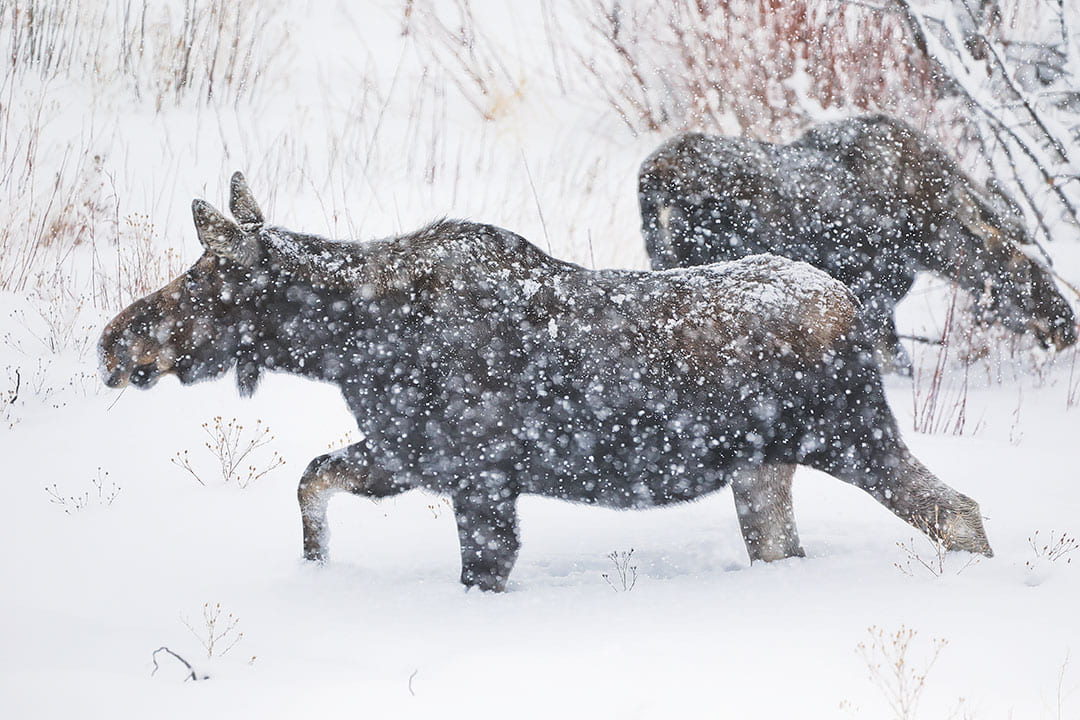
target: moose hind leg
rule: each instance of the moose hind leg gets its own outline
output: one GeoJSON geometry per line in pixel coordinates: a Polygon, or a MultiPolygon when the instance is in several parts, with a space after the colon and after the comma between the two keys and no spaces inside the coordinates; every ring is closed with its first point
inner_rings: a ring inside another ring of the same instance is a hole
{"type": "Polygon", "coordinates": [[[977,502],[942,482],[913,456],[901,438],[897,423],[885,396],[880,373],[866,349],[864,339],[855,333],[846,347],[841,346],[819,383],[809,386],[808,416],[816,418],[816,427],[802,438],[800,446],[807,450],[801,462],[863,489],[902,519],[943,542],[947,549],[968,551],[992,556],[977,502]]]}
{"type": "Polygon", "coordinates": [[[328,559],[328,539],[327,508],[330,497],[335,493],[343,491],[375,498],[397,494],[409,488],[396,486],[389,474],[374,466],[366,448],[361,442],[334,452],[320,456],[311,461],[304,472],[298,487],[298,496],[303,528],[304,558],[309,561],[324,562],[328,559]]]}
{"type": "Polygon", "coordinates": [[[792,505],[791,487],[795,466],[790,464],[767,464],[751,470],[743,470],[735,474],[732,484],[739,523],[751,562],[759,561],[770,562],[787,558],[805,556],[799,540],[792,505]]]}
{"type": "Polygon", "coordinates": [[[504,497],[497,492],[465,489],[452,496],[457,525],[461,555],[461,581],[467,588],[476,587],[484,591],[503,592],[520,548],[517,523],[516,496],[504,497]]]}
{"type": "Polygon", "coordinates": [[[853,448],[837,461],[814,465],[818,468],[863,489],[899,517],[934,539],[941,541],[947,550],[960,550],[982,554],[989,557],[993,555],[985,532],[979,507],[974,500],[943,483],[929,470],[896,438],[882,440],[872,449],[867,442],[859,443],[861,450],[853,448]]]}
{"type": "Polygon", "coordinates": [[[870,492],[897,515],[934,539],[943,543],[947,550],[962,550],[992,557],[993,553],[986,535],[979,506],[974,500],[943,483],[905,448],[886,471],[887,475],[877,486],[869,488],[870,492]]]}

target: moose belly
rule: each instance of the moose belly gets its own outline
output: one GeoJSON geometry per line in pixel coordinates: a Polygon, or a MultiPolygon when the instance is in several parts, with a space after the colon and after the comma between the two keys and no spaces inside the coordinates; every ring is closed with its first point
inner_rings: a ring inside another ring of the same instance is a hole
{"type": "Polygon", "coordinates": [[[720,489],[734,466],[759,463],[783,450],[776,444],[778,423],[777,402],[759,396],[750,402],[725,401],[713,392],[681,394],[669,388],[603,395],[565,390],[527,399],[516,393],[488,393],[482,397],[454,398],[436,410],[394,420],[386,413],[363,414],[369,421],[361,424],[381,464],[390,472],[411,475],[410,483],[446,493],[463,484],[489,484],[494,494],[503,489],[619,508],[642,508],[690,500],[720,489]]]}
{"type": "Polygon", "coordinates": [[[587,413],[564,423],[543,423],[527,440],[526,464],[521,483],[524,492],[619,508],[643,508],[691,500],[722,488],[731,469],[740,463],[760,463],[771,440],[769,430],[745,415],[721,417],[718,413],[681,410],[664,412],[643,410],[615,413],[598,421],[587,413]]]}

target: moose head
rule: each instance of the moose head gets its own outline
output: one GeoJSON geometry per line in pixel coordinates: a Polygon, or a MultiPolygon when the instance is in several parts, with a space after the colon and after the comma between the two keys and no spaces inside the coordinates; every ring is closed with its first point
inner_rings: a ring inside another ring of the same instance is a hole
{"type": "Polygon", "coordinates": [[[1077,343],[1077,319],[1071,307],[1056,287],[1051,271],[1025,251],[1034,243],[1025,229],[1022,214],[1015,202],[994,183],[988,183],[985,192],[980,192],[968,181],[954,184],[952,196],[952,212],[963,236],[957,244],[945,242],[943,248],[954,256],[944,260],[954,268],[959,284],[980,300],[976,303],[977,319],[986,324],[997,322],[1015,334],[1031,334],[1043,348],[1063,349],[1077,343]]]}
{"type": "Polygon", "coordinates": [[[265,301],[262,297],[270,272],[258,237],[265,219],[240,172],[232,175],[230,207],[235,223],[200,199],[191,204],[195,227],[205,252],[190,269],[160,290],[131,304],[106,326],[99,343],[100,368],[107,386],[117,388],[129,384],[150,388],[162,375],[173,374],[184,384],[219,376],[237,364],[237,380],[242,395],[253,392],[259,376],[258,339],[258,317],[265,301]]]}

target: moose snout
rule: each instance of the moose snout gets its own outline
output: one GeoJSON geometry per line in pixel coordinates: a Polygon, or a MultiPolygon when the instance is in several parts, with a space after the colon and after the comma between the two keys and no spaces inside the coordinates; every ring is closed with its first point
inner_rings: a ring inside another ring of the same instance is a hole
{"type": "Polygon", "coordinates": [[[1063,350],[1076,344],[1078,340],[1078,330],[1080,330],[1075,319],[1059,323],[1053,330],[1051,339],[1058,350],[1063,350]]]}
{"type": "Polygon", "coordinates": [[[114,319],[103,331],[98,344],[99,368],[104,384],[111,388],[121,388],[130,383],[142,387],[147,387],[172,365],[163,351],[161,342],[156,339],[154,331],[157,324],[152,316],[148,317],[141,300],[114,319]]]}
{"type": "Polygon", "coordinates": [[[1055,322],[1050,322],[1043,320],[1033,322],[1030,329],[1040,346],[1044,349],[1054,348],[1060,352],[1076,344],[1078,340],[1078,329],[1075,319],[1067,318],[1058,318],[1055,322]]]}
{"type": "Polygon", "coordinates": [[[121,361],[117,351],[117,343],[119,334],[114,327],[114,323],[110,323],[103,332],[98,344],[99,371],[105,386],[112,388],[120,388],[126,385],[129,379],[129,374],[127,369],[121,361]]]}
{"type": "Polygon", "coordinates": [[[101,369],[103,382],[108,388],[118,389],[126,386],[129,380],[129,374],[119,369],[111,371],[103,367],[101,369]]]}
{"type": "Polygon", "coordinates": [[[100,371],[104,384],[111,388],[123,388],[129,383],[144,388],[151,386],[161,375],[169,370],[171,366],[165,359],[162,353],[146,352],[145,343],[136,342],[133,346],[123,342],[112,341],[106,334],[99,345],[100,371]]]}

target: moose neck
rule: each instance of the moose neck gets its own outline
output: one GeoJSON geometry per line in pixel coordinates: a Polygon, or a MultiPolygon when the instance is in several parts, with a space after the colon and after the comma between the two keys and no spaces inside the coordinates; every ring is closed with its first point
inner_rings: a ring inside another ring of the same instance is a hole
{"type": "Polygon", "coordinates": [[[271,278],[260,315],[261,337],[253,347],[240,352],[241,373],[246,361],[261,368],[290,372],[314,379],[338,383],[352,374],[352,366],[367,348],[388,343],[401,324],[401,307],[408,307],[408,284],[382,242],[363,243],[342,243],[270,229],[264,234],[270,253],[271,278]]]}

